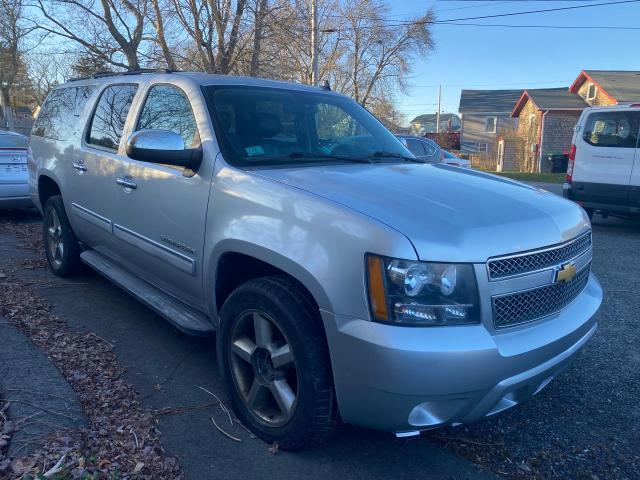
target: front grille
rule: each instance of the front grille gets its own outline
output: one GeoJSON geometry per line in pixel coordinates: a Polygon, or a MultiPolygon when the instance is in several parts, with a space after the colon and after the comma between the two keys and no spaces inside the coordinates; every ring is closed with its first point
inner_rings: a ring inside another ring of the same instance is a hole
{"type": "Polygon", "coordinates": [[[543,250],[537,251],[491,260],[488,263],[489,278],[493,280],[552,267],[563,263],[576,257],[587,250],[591,247],[591,232],[589,232],[565,244],[543,250]]]}
{"type": "Polygon", "coordinates": [[[532,321],[557,312],[569,304],[580,294],[587,284],[590,268],[590,264],[584,268],[569,282],[556,283],[526,291],[496,297],[492,299],[494,319],[495,328],[503,328],[532,321]]]}

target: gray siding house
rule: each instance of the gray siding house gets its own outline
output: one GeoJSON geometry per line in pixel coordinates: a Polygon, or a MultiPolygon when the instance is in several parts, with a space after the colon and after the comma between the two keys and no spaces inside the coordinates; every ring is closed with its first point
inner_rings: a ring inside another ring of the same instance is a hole
{"type": "Polygon", "coordinates": [[[462,124],[460,146],[461,152],[472,153],[491,153],[496,141],[498,134],[501,130],[517,128],[517,119],[511,117],[512,110],[524,91],[520,90],[462,90],[459,108],[462,124]]]}

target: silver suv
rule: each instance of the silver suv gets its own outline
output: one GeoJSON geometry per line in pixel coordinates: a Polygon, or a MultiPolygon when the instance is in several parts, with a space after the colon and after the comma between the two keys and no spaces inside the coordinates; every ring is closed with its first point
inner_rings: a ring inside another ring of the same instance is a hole
{"type": "Polygon", "coordinates": [[[193,73],[158,72],[96,77],[70,82],[53,89],[42,108],[31,135],[29,158],[31,197],[43,213],[46,256],[55,275],[70,276],[81,260],[142,301],[180,329],[191,334],[217,334],[218,367],[229,398],[239,418],[259,437],[291,450],[315,444],[329,437],[338,421],[408,435],[439,426],[471,422],[511,407],[537,393],[555,377],[594,333],[603,291],[591,270],[592,247],[589,219],[579,206],[544,191],[476,171],[422,163],[372,116],[349,98],[326,90],[291,83],[193,73]]]}

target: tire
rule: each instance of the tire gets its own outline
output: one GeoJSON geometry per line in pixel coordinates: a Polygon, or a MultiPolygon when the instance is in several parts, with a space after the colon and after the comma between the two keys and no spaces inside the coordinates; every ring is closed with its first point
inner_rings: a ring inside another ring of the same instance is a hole
{"type": "Polygon", "coordinates": [[[217,336],[217,353],[220,372],[227,394],[238,417],[256,436],[285,450],[296,450],[317,445],[329,438],[335,430],[338,420],[338,413],[328,349],[319,313],[306,292],[298,283],[284,276],[271,276],[252,280],[238,287],[224,303],[220,317],[220,326],[217,336]],[[291,355],[286,356],[287,346],[291,355]]]}
{"type": "Polygon", "coordinates": [[[80,263],[80,248],[76,237],[71,227],[60,195],[56,195],[49,198],[46,203],[44,208],[43,225],[43,237],[45,252],[50,269],[56,275],[62,277],[67,277],[75,273],[79,269],[80,263]]]}
{"type": "Polygon", "coordinates": [[[590,221],[592,220],[595,212],[594,209],[590,208],[586,208],[584,209],[587,214],[590,221]]]}

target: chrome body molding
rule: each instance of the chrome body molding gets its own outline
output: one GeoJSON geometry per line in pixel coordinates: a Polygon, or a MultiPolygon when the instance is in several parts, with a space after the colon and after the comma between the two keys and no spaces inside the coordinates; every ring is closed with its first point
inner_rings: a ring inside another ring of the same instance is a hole
{"type": "Polygon", "coordinates": [[[109,233],[113,233],[113,226],[112,222],[108,219],[76,203],[72,203],[72,212],[78,217],[92,224],[109,233]]]}
{"type": "Polygon", "coordinates": [[[118,238],[141,250],[170,264],[176,268],[191,275],[195,275],[196,269],[196,263],[195,259],[191,258],[137,233],[127,228],[117,224],[113,224],[113,234],[118,238]]]}

